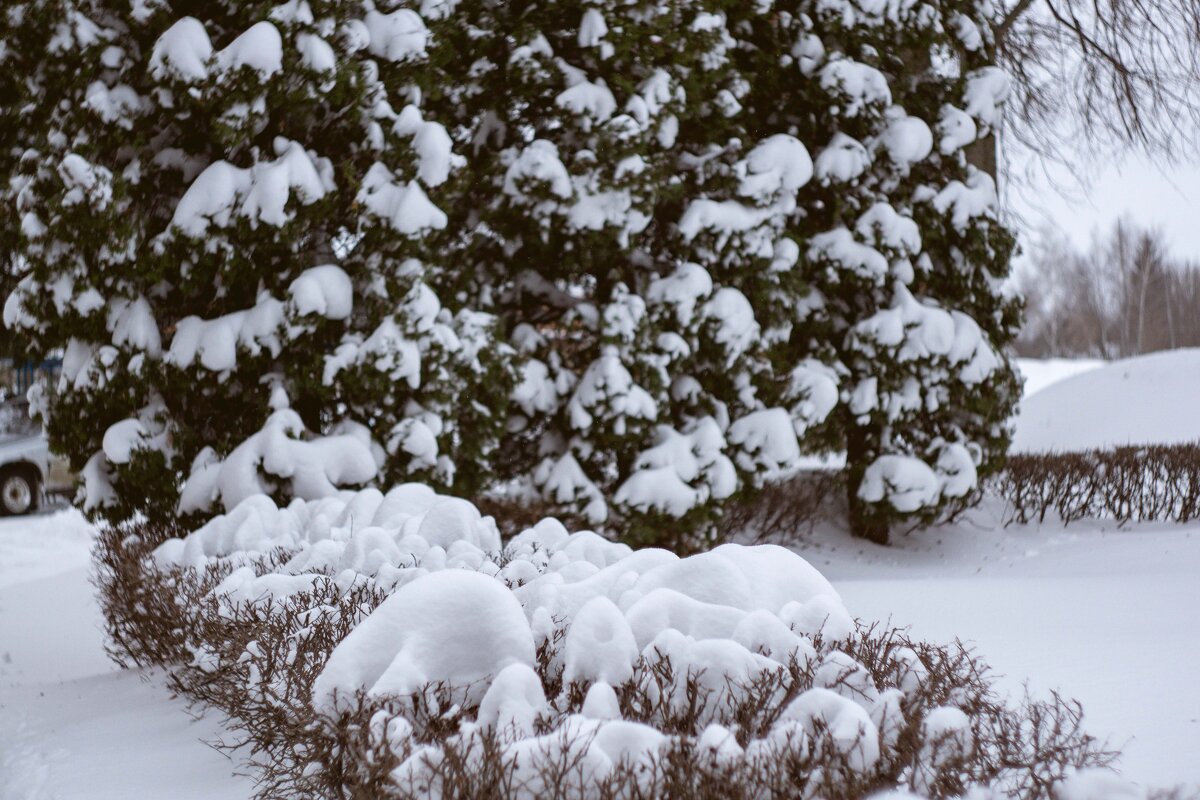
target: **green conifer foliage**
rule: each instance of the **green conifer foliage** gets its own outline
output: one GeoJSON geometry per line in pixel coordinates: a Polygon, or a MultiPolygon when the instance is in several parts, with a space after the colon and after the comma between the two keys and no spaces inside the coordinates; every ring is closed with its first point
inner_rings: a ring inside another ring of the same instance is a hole
{"type": "Polygon", "coordinates": [[[1008,79],[993,66],[987,0],[621,0],[393,0],[167,3],[58,1],[9,18],[11,31],[51,30],[50,59],[31,57],[33,84],[56,87],[46,126],[22,128],[10,198],[22,221],[16,247],[23,281],[6,306],[6,322],[67,356],[63,390],[44,403],[53,440],[88,476],[87,504],[117,518],[143,513],[212,513],[255,491],[319,496],[340,485],[419,479],[458,492],[535,498],[633,541],[694,547],[714,527],[723,503],[819,453],[844,453],[853,530],[881,541],[898,521],[928,522],[963,507],[1002,460],[1018,386],[1004,349],[1015,333],[1020,307],[1000,290],[1015,243],[999,219],[993,178],[969,165],[965,151],[996,129],[1008,79]]]}
{"type": "Polygon", "coordinates": [[[85,480],[84,507],[115,521],[134,515],[211,514],[261,490],[277,497],[321,497],[340,487],[412,477],[445,487],[478,481],[502,430],[511,353],[492,339],[493,320],[459,305],[446,306],[428,285],[414,240],[447,222],[428,195],[458,162],[441,127],[422,120],[411,89],[424,60],[425,35],[411,30],[412,12],[370,13],[362,2],[97,2],[25,3],[22,29],[53,29],[47,56],[33,62],[48,93],[45,129],[23,128],[15,201],[21,220],[20,285],[6,304],[6,322],[47,351],[64,350],[63,380],[57,391],[38,398],[54,448],[68,455],[85,480]]]}
{"type": "Polygon", "coordinates": [[[995,127],[1007,82],[989,62],[988,5],[965,2],[494,2],[464,0],[429,23],[433,39],[423,107],[446,125],[468,162],[447,187],[451,224],[426,242],[449,257],[438,284],[498,316],[515,346],[526,356],[506,467],[544,498],[640,540],[705,529],[725,499],[799,463],[805,452],[846,452],[853,528],[879,540],[898,519],[929,521],[969,503],[980,475],[998,468],[1018,387],[1003,350],[1015,331],[1019,306],[999,291],[1014,246],[1011,234],[998,222],[994,182],[967,163],[963,149],[995,127]]]}

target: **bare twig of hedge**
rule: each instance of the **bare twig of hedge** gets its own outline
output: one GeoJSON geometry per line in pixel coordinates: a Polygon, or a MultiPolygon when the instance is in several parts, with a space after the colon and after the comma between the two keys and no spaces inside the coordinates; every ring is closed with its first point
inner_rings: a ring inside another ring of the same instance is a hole
{"type": "Polygon", "coordinates": [[[994,489],[1008,502],[1007,521],[1020,523],[1041,522],[1055,518],[1065,524],[1088,518],[1110,519],[1123,523],[1133,521],[1158,521],[1187,522],[1200,516],[1200,442],[1046,454],[1014,454],[1009,456],[1007,466],[993,481],[994,489]]]}
{"type": "Polygon", "coordinates": [[[773,542],[794,540],[804,529],[810,532],[817,523],[845,517],[845,490],[841,473],[835,470],[804,470],[781,480],[766,481],[763,486],[726,506],[718,528],[718,541],[747,540],[755,542],[773,542]]]}

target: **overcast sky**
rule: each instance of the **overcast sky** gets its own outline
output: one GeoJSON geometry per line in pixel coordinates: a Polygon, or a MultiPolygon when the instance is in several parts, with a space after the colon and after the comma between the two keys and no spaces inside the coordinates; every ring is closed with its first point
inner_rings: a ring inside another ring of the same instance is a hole
{"type": "Polygon", "coordinates": [[[1081,167],[1095,172],[1090,187],[1083,189],[1067,170],[1058,170],[1052,179],[1034,179],[1017,186],[1013,180],[1006,189],[1005,201],[1027,221],[1026,229],[1049,223],[1061,230],[1081,249],[1088,248],[1095,230],[1108,231],[1118,216],[1125,214],[1143,226],[1158,226],[1164,231],[1171,252],[1180,258],[1200,263],[1200,165],[1183,165],[1164,170],[1143,159],[1130,158],[1120,165],[1081,167]]]}

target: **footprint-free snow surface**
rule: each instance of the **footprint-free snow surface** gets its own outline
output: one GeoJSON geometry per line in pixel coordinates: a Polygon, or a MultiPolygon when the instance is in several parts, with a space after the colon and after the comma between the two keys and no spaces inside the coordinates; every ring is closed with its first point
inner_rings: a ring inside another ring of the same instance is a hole
{"type": "MultiPolygon", "coordinates": [[[[1128,445],[1166,444],[1200,441],[1200,348],[1167,351],[1116,361],[1083,371],[1031,393],[1028,386],[1017,417],[1013,451],[1021,452],[1072,451],[1128,445]]],[[[1023,372],[1028,363],[1039,382],[1063,371],[1095,362],[1044,362],[1021,362],[1023,372]]]]}
{"type": "Polygon", "coordinates": [[[252,781],[233,774],[238,765],[206,744],[223,734],[215,714],[195,721],[182,701],[171,698],[160,673],[118,670],[104,655],[100,613],[89,580],[89,553],[93,528],[75,511],[61,511],[24,518],[0,519],[0,800],[239,800],[252,796],[252,781]]]}
{"type": "MultiPolygon", "coordinates": [[[[1056,688],[1084,702],[1089,730],[1125,747],[1124,775],[1146,786],[1200,783],[1200,686],[1193,678],[1200,651],[1200,581],[1200,526],[1153,526],[1124,531],[1079,525],[1068,529],[997,528],[996,520],[985,508],[958,526],[908,536],[889,549],[865,545],[834,531],[815,531],[798,551],[831,580],[853,615],[911,626],[917,636],[939,641],[966,639],[1003,675],[1000,688],[1017,692],[1026,680],[1036,693],[1056,688]]],[[[213,715],[195,722],[156,674],[118,671],[103,657],[99,615],[88,580],[89,526],[74,511],[0,522],[0,800],[50,800],[54,798],[248,798],[251,781],[232,776],[237,765],[204,743],[220,737],[222,729],[213,715]]]]}
{"type": "Polygon", "coordinates": [[[1149,524],[1119,529],[1112,523],[1081,522],[1064,529],[1047,526],[1002,526],[997,508],[982,508],[957,525],[911,534],[887,548],[860,543],[841,533],[817,531],[803,555],[829,578],[855,616],[911,627],[914,637],[943,643],[957,637],[971,644],[1000,677],[1000,690],[1019,695],[1025,683],[1036,696],[1057,689],[1083,703],[1086,730],[1125,752],[1118,765],[1126,777],[1150,789],[1184,784],[1200,791],[1200,683],[1195,679],[1200,652],[1200,525],[1149,524]]]}
{"type": "Polygon", "coordinates": [[[1042,359],[1018,358],[1017,362],[1023,381],[1023,396],[1028,397],[1054,384],[1073,376],[1105,366],[1108,362],[1098,359],[1078,359],[1056,358],[1042,359]]]}

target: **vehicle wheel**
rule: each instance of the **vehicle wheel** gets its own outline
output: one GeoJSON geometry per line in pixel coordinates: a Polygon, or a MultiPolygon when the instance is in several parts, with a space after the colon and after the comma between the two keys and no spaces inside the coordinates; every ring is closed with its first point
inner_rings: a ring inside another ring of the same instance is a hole
{"type": "Polygon", "coordinates": [[[37,509],[39,493],[37,480],[27,472],[20,470],[7,470],[0,474],[0,507],[6,515],[24,515],[37,509]]]}

